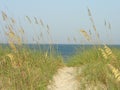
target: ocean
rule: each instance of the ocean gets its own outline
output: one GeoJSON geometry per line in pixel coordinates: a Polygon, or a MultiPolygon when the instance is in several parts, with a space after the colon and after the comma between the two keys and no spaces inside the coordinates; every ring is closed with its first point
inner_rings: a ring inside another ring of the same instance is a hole
{"type": "Polygon", "coordinates": [[[49,49],[52,49],[52,51],[59,55],[63,57],[63,59],[67,59],[74,55],[78,49],[79,48],[83,47],[81,46],[83,45],[79,45],[67,44],[57,44],[51,45],[51,46],[47,44],[41,45],[37,45],[29,44],[30,49],[39,50],[43,51],[47,51],[50,52],[51,50],[49,49]]]}
{"type": "MultiPolygon", "coordinates": [[[[32,50],[38,50],[36,51],[46,52],[47,51],[48,52],[53,51],[57,54],[63,57],[64,60],[68,59],[74,55],[78,52],[83,52],[83,50],[87,50],[86,49],[94,47],[94,45],[86,45],[72,44],[55,44],[51,45],[47,44],[39,44],[41,45],[37,44],[25,44],[25,46],[26,46],[32,50]]],[[[120,45],[107,45],[110,47],[115,48],[119,48],[120,50],[120,45]]],[[[0,44],[4,47],[10,46],[7,44],[0,44]]]]}
{"type": "MultiPolygon", "coordinates": [[[[39,45],[36,44],[32,45],[34,44],[30,44],[28,45],[30,49],[39,50],[44,51],[42,52],[47,51],[49,52],[53,50],[54,51],[56,52],[54,53],[56,53],[61,56],[62,56],[64,60],[66,60],[70,58],[76,54],[77,52],[81,52],[81,53],[85,50],[86,50],[95,46],[98,46],[96,45],[86,45],[72,44],[54,44],[50,46],[49,44],[45,44],[39,45]],[[50,50],[51,48],[52,50],[50,50]]],[[[119,48],[120,50],[120,45],[108,45],[109,47],[114,48],[119,48]]],[[[101,46],[103,46],[102,44],[101,46]]]]}

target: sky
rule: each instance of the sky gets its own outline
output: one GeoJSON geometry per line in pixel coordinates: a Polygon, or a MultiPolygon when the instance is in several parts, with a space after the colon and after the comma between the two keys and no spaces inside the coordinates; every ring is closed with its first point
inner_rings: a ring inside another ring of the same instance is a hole
{"type": "MultiPolygon", "coordinates": [[[[40,42],[41,43],[49,43],[50,41],[49,39],[51,38],[52,43],[61,44],[75,43],[79,44],[84,43],[89,43],[91,42],[87,42],[83,36],[80,32],[81,29],[83,29],[87,32],[89,32],[90,29],[92,33],[92,36],[93,40],[96,44],[96,38],[94,34],[94,29],[93,31],[92,25],[89,18],[88,12],[88,8],[89,8],[92,14],[97,30],[98,34],[99,33],[101,41],[104,43],[111,44],[120,44],[120,37],[119,39],[120,31],[120,0],[0,0],[0,12],[2,11],[6,12],[8,16],[13,16],[11,17],[17,18],[15,19],[21,23],[21,24],[25,29],[25,36],[27,39],[27,43],[33,43],[33,39],[32,38],[40,34],[40,32],[42,32],[44,37],[40,42]],[[30,24],[26,21],[25,16],[28,16],[32,18],[35,17],[42,20],[46,26],[49,25],[50,29],[50,35],[47,34],[45,28],[39,28],[39,26],[30,24]],[[108,26],[105,27],[105,20],[107,24],[111,23],[111,30],[108,29],[108,26]],[[76,39],[76,43],[75,41],[74,39],[76,39]]],[[[3,38],[0,42],[6,42],[5,38],[4,40],[3,38]]],[[[2,32],[2,28],[0,28],[1,34],[2,32]]],[[[4,33],[1,37],[5,37],[4,33]]],[[[0,19],[2,22],[1,18],[0,19]]]]}

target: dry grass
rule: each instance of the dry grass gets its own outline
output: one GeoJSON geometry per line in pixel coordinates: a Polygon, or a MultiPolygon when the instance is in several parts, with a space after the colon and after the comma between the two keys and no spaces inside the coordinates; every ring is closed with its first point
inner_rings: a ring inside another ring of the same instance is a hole
{"type": "Polygon", "coordinates": [[[80,31],[89,42],[91,39],[90,35],[88,35],[88,33],[84,30],[80,30],[80,31]]]}
{"type": "Polygon", "coordinates": [[[110,64],[108,64],[108,66],[111,70],[115,77],[118,82],[120,82],[120,71],[116,68],[110,64]]]}
{"type": "MultiPolygon", "coordinates": [[[[49,84],[49,80],[52,80],[53,75],[57,72],[58,68],[62,67],[63,65],[62,58],[60,58],[57,54],[53,55],[55,54],[51,51],[53,50],[51,47],[51,50],[49,54],[48,55],[48,51],[42,52],[39,46],[38,51],[34,50],[30,50],[29,47],[23,45],[25,44],[22,43],[29,43],[25,41],[28,39],[26,38],[25,38],[27,34],[26,35],[26,31],[22,25],[18,25],[18,22],[20,22],[16,20],[12,17],[9,17],[6,13],[2,11],[2,15],[3,21],[1,21],[2,25],[1,26],[3,29],[4,34],[4,38],[6,38],[8,45],[7,47],[1,46],[0,51],[0,90],[46,90],[47,85],[49,84]]],[[[28,23],[34,27],[34,24],[39,24],[42,29],[45,28],[44,32],[46,32],[48,36],[50,44],[52,43],[52,40],[50,32],[50,28],[48,25],[44,26],[45,25],[41,19],[39,20],[38,21],[37,17],[32,18],[35,20],[33,22],[32,19],[30,17],[26,16],[26,18],[28,21],[28,23]]],[[[36,33],[34,29],[34,39],[36,44],[39,45],[41,41],[40,41],[41,39],[44,40],[43,35],[44,37],[42,30],[39,32],[41,33],[36,33]],[[39,35],[41,36],[38,36],[39,35]]]]}
{"type": "MultiPolygon", "coordinates": [[[[94,42],[93,40],[97,39],[97,44],[99,45],[93,45],[93,48],[85,49],[83,50],[86,50],[79,53],[73,57],[71,59],[68,63],[68,66],[80,67],[83,66],[82,74],[79,74],[79,71],[77,77],[80,83],[81,88],[83,85],[83,90],[87,90],[88,88],[91,90],[96,90],[95,87],[91,89],[92,85],[95,86],[100,86],[101,84],[102,88],[103,88],[103,85],[106,88],[102,89],[99,88],[101,87],[96,87],[97,89],[104,90],[119,90],[120,88],[119,83],[120,85],[120,58],[118,53],[120,53],[120,50],[114,50],[114,49],[109,47],[108,45],[104,44],[103,43],[100,39],[100,37],[94,22],[92,14],[89,8],[88,9],[88,15],[93,28],[93,32],[95,33],[95,37],[92,38],[92,35],[90,29],[89,31],[89,35],[88,32],[86,30],[82,29],[81,32],[83,35],[85,39],[87,39],[88,42],[94,42]],[[83,82],[80,81],[84,80],[83,81],[83,82]],[[99,85],[98,84],[99,82],[99,85]]],[[[105,25],[111,32],[111,24],[105,21],[105,25]]],[[[86,46],[84,47],[86,48],[86,46]]]]}

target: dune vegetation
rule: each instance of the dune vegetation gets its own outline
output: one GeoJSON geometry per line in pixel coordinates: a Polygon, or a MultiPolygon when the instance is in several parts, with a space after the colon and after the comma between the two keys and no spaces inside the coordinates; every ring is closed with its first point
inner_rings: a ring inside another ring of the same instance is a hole
{"type": "MultiPolygon", "coordinates": [[[[95,90],[119,90],[120,88],[120,48],[110,46],[103,43],[102,42],[100,39],[99,34],[96,28],[92,15],[90,11],[90,9],[88,9],[88,13],[91,23],[93,27],[93,31],[95,32],[96,37],[93,37],[97,39],[98,45],[93,44],[92,48],[84,49],[81,54],[78,49],[78,52],[68,61],[67,65],[71,67],[82,67],[82,71],[80,73],[78,69],[78,75],[76,77],[77,81],[78,79],[80,83],[80,90],[88,90],[86,89],[95,90]]],[[[90,42],[94,42],[92,37],[91,34],[84,30],[80,30],[81,34],[85,37],[84,38],[90,42]]],[[[111,26],[109,23],[108,28],[110,30],[111,30],[111,26]]],[[[106,27],[106,23],[105,21],[105,25],[106,27]]]]}
{"type": "MultiPolygon", "coordinates": [[[[19,23],[12,17],[6,16],[8,15],[4,12],[1,12],[3,20],[1,26],[5,35],[4,38],[6,37],[7,41],[7,43],[5,44],[1,43],[0,48],[0,90],[46,90],[47,86],[48,85],[50,80],[52,80],[53,75],[57,72],[58,68],[62,67],[64,65],[61,57],[53,52],[52,48],[51,46],[50,51],[49,55],[47,51],[42,52],[40,48],[36,49],[38,50],[31,49],[25,44],[22,43],[25,42],[26,38],[24,36],[25,31],[23,27],[16,24],[19,23]]],[[[36,20],[33,23],[27,15],[26,18],[29,22],[29,23],[41,24],[39,25],[43,26],[41,19],[39,23],[38,22],[36,18],[33,18],[36,20]]],[[[46,32],[49,34],[48,29],[49,28],[47,25],[46,29],[47,28],[46,32]]],[[[36,41],[34,40],[36,43],[36,44],[40,41],[37,39],[36,41]]],[[[43,36],[40,33],[41,37],[43,36]]]]}

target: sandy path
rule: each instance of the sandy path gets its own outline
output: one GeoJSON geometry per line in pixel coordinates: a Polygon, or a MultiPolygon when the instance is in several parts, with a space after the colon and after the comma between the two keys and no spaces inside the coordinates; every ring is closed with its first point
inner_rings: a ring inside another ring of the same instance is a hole
{"type": "Polygon", "coordinates": [[[87,83],[89,82],[85,80],[85,76],[83,79],[83,77],[79,80],[82,82],[79,82],[78,82],[76,78],[75,78],[78,73],[81,74],[82,71],[81,71],[84,67],[79,68],[75,67],[77,68],[73,67],[64,67],[60,69],[59,69],[57,73],[54,75],[52,83],[51,81],[49,86],[48,84],[47,90],[107,90],[107,87],[103,84],[99,82],[95,83],[97,84],[87,83]],[[83,81],[84,84],[85,82],[85,86],[84,89],[81,85],[83,81]]]}
{"type": "Polygon", "coordinates": [[[48,86],[48,90],[78,90],[77,87],[78,87],[78,83],[76,79],[75,80],[76,68],[70,67],[65,67],[63,68],[58,70],[58,72],[53,78],[53,82],[50,83],[52,84],[48,86]]]}

